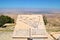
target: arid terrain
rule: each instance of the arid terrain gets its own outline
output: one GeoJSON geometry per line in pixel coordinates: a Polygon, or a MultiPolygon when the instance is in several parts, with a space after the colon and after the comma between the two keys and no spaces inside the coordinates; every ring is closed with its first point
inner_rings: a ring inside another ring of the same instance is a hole
{"type": "MultiPolygon", "coordinates": [[[[46,17],[48,24],[47,22],[46,28],[48,32],[56,32],[60,31],[60,14],[41,14],[44,15],[46,17]]],[[[9,16],[15,20],[16,23],[17,15],[19,14],[2,14],[0,15],[5,15],[9,16]]]]}
{"type": "Polygon", "coordinates": [[[60,14],[48,14],[44,16],[48,17],[47,18],[48,23],[47,23],[46,27],[47,31],[51,32],[49,31],[53,32],[57,32],[60,31],[60,14]]]}
{"type": "MultiPolygon", "coordinates": [[[[46,17],[48,24],[47,22],[46,29],[50,35],[53,31],[55,33],[56,32],[60,32],[60,14],[41,14],[44,15],[46,17]]],[[[12,40],[12,36],[13,32],[15,25],[14,27],[15,23],[14,25],[10,25],[5,28],[0,28],[0,40],[9,40],[7,39],[12,40]]],[[[5,15],[9,16],[15,20],[16,23],[17,15],[19,14],[0,14],[1,15],[5,15]]],[[[52,33],[52,35],[53,35],[53,34],[52,33]]]]}

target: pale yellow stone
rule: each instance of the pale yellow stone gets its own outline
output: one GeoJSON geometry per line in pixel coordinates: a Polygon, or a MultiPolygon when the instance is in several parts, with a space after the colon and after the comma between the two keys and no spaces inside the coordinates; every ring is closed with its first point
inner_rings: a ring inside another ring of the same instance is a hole
{"type": "Polygon", "coordinates": [[[18,39],[16,40],[27,40],[27,39],[28,38],[32,38],[33,40],[51,40],[49,37],[51,36],[48,36],[48,34],[45,28],[44,21],[43,20],[43,16],[41,15],[36,15],[32,14],[34,15],[18,15],[15,28],[13,33],[13,37],[16,38],[20,37],[20,38],[20,39],[18,39]],[[26,39],[23,39],[21,39],[22,38],[21,37],[24,38],[25,36],[26,39]],[[42,38],[43,39],[41,39],[41,38],[42,38]],[[45,38],[47,39],[44,39],[45,38]]]}

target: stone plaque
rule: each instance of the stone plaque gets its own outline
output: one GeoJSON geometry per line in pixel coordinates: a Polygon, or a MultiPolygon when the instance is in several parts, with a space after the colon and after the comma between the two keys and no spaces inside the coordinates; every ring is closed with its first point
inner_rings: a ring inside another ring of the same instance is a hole
{"type": "Polygon", "coordinates": [[[18,15],[15,28],[14,30],[13,37],[22,37],[27,38],[32,37],[30,38],[37,37],[41,37],[42,34],[42,37],[46,37],[46,33],[48,32],[46,32],[43,20],[43,16],[41,15],[18,15]]]}

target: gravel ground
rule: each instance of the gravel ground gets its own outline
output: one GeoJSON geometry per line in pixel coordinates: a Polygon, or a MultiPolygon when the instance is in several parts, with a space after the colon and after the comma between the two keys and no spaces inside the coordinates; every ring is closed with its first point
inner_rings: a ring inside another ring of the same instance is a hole
{"type": "Polygon", "coordinates": [[[0,32],[0,40],[12,40],[12,33],[14,32],[0,32]]]}

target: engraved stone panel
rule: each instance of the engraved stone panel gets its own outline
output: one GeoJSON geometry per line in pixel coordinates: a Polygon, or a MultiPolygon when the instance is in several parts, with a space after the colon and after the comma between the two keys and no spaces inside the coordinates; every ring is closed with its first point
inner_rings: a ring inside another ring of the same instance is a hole
{"type": "Polygon", "coordinates": [[[29,30],[24,29],[26,30],[22,29],[18,29],[20,30],[16,30],[15,36],[20,37],[25,37],[23,36],[28,37],[29,35],[29,30]]]}
{"type": "MultiPolygon", "coordinates": [[[[14,30],[13,37],[18,37],[22,38],[20,37],[24,38],[35,38],[38,37],[36,38],[43,37],[47,37],[46,34],[48,32],[46,32],[44,24],[42,15],[18,15],[16,25],[14,30]]],[[[37,39],[37,40],[41,40],[39,39],[37,39]]],[[[36,40],[34,39],[32,39],[34,40],[36,40]]]]}

